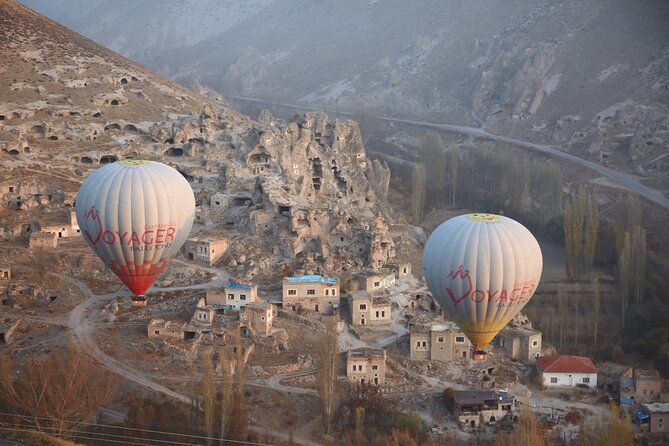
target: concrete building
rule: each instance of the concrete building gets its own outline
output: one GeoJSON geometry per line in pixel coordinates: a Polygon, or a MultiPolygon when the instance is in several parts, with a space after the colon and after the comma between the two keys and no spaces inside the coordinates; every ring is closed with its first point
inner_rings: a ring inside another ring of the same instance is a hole
{"type": "Polygon", "coordinates": [[[149,339],[163,339],[167,338],[180,340],[184,340],[184,328],[186,324],[182,322],[170,321],[166,321],[162,319],[151,319],[147,328],[147,334],[149,339]]]}
{"type": "Polygon", "coordinates": [[[654,370],[632,369],[628,369],[620,379],[620,400],[621,404],[637,404],[657,402],[661,399],[662,381],[658,371],[654,370]]]}
{"type": "Polygon", "coordinates": [[[229,242],[225,239],[210,237],[194,237],[187,239],[182,248],[182,251],[188,260],[192,260],[199,264],[206,266],[212,266],[225,252],[229,246],[229,242]]]}
{"type": "Polygon", "coordinates": [[[541,383],[547,387],[574,387],[578,385],[584,385],[593,388],[597,387],[597,379],[598,369],[589,358],[577,356],[547,356],[547,357],[537,357],[537,368],[541,378],[541,383]]]}
{"type": "Polygon", "coordinates": [[[242,324],[242,329],[247,328],[251,330],[251,332],[261,336],[267,336],[272,332],[274,313],[274,305],[267,303],[249,303],[245,305],[240,313],[240,321],[242,324]]]}
{"type": "Polygon", "coordinates": [[[349,308],[353,325],[387,325],[391,323],[391,314],[392,306],[390,301],[384,297],[373,297],[364,291],[351,291],[348,296],[349,308]]]}
{"type": "Polygon", "coordinates": [[[339,305],[340,293],[340,286],[337,278],[325,278],[319,275],[309,275],[298,277],[288,277],[283,279],[282,303],[284,309],[290,309],[294,310],[303,309],[317,312],[326,313],[332,312],[339,305]]]}
{"type": "Polygon", "coordinates": [[[650,415],[650,433],[665,433],[669,432],[669,403],[648,403],[643,405],[643,410],[650,415]]]}
{"type": "Polygon", "coordinates": [[[385,349],[360,348],[347,351],[346,375],[349,381],[354,383],[358,382],[375,384],[376,385],[381,385],[385,384],[386,365],[386,353],[385,349]]]}
{"type": "Polygon", "coordinates": [[[462,429],[474,429],[485,423],[495,423],[501,420],[507,416],[512,416],[515,409],[515,398],[504,391],[455,391],[454,400],[455,414],[462,429]]]}
{"type": "Polygon", "coordinates": [[[217,290],[210,289],[206,290],[206,295],[205,299],[206,305],[211,306],[219,310],[234,311],[238,311],[248,304],[258,302],[257,285],[229,282],[222,292],[217,290]]]}
{"type": "Polygon", "coordinates": [[[378,271],[360,273],[355,276],[356,285],[354,286],[359,290],[364,291],[371,294],[380,293],[390,288],[395,285],[395,274],[387,270],[382,270],[378,271]]]}
{"type": "Polygon", "coordinates": [[[460,330],[456,323],[450,322],[434,323],[426,325],[415,325],[410,328],[410,359],[422,360],[448,361],[459,358],[467,358],[472,348],[471,342],[460,330]]]}
{"type": "Polygon", "coordinates": [[[541,355],[542,341],[542,333],[533,329],[521,327],[505,327],[497,336],[499,346],[504,349],[506,353],[510,358],[526,362],[535,363],[537,357],[541,355]]]}

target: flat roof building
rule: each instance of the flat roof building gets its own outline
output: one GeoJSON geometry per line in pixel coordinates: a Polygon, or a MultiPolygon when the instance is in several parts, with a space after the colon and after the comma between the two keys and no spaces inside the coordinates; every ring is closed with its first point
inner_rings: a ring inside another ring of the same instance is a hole
{"type": "Polygon", "coordinates": [[[282,288],[282,298],[283,308],[295,310],[301,309],[324,313],[331,313],[334,309],[338,307],[340,298],[340,286],[339,281],[335,278],[326,278],[319,275],[309,275],[298,277],[288,277],[283,279],[282,288]]]}

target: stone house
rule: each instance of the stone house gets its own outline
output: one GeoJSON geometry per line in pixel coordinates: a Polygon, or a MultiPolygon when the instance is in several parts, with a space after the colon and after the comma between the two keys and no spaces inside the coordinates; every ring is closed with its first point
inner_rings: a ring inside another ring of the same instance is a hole
{"type": "Polygon", "coordinates": [[[151,319],[147,327],[147,334],[149,339],[163,339],[167,338],[180,340],[184,340],[184,328],[186,324],[182,322],[170,321],[166,321],[162,319],[151,319]]]}
{"type": "Polygon", "coordinates": [[[10,344],[13,340],[13,336],[21,320],[20,319],[13,322],[5,323],[0,325],[0,344],[10,344]]]}
{"type": "Polygon", "coordinates": [[[338,308],[340,296],[340,286],[339,281],[335,278],[325,278],[319,275],[309,275],[298,277],[288,277],[283,279],[282,288],[282,304],[284,309],[289,309],[296,310],[300,308],[307,310],[324,313],[329,313],[338,308]]]}
{"type": "Polygon", "coordinates": [[[411,263],[407,262],[398,262],[396,263],[390,263],[384,266],[384,268],[390,271],[395,275],[396,279],[399,279],[413,275],[412,274],[412,268],[411,263]]]}
{"type": "Polygon", "coordinates": [[[449,361],[460,358],[468,358],[472,346],[469,340],[455,323],[451,322],[446,322],[442,323],[432,323],[428,325],[414,325],[410,327],[410,359],[422,360],[449,361]]]}
{"type": "Polygon", "coordinates": [[[377,385],[381,385],[385,384],[386,365],[386,349],[358,348],[347,351],[346,375],[349,382],[356,383],[358,382],[365,383],[365,382],[377,385]]]}
{"type": "Polygon", "coordinates": [[[638,404],[655,402],[661,399],[662,381],[658,371],[654,370],[633,369],[629,368],[622,376],[620,380],[620,400],[621,404],[638,404]]]}
{"type": "Polygon", "coordinates": [[[390,300],[384,297],[376,297],[370,296],[366,291],[351,291],[348,297],[349,308],[353,325],[386,325],[391,323],[391,315],[392,306],[390,300]]]}
{"type": "Polygon", "coordinates": [[[2,265],[1,267],[0,265],[0,281],[7,280],[11,279],[11,270],[10,266],[6,265],[2,265]]]}
{"type": "Polygon", "coordinates": [[[598,386],[615,398],[620,399],[620,390],[621,381],[624,376],[632,376],[632,369],[630,366],[622,364],[610,362],[604,362],[598,365],[598,386]]]}
{"type": "Polygon", "coordinates": [[[665,433],[669,432],[669,403],[647,403],[642,406],[644,412],[648,413],[650,416],[650,433],[665,433]]]}
{"type": "Polygon", "coordinates": [[[239,316],[243,334],[249,334],[244,332],[245,328],[260,336],[267,336],[272,332],[274,313],[274,305],[267,303],[247,303],[242,309],[239,316]]]}
{"type": "Polygon", "coordinates": [[[33,232],[30,234],[29,249],[56,249],[58,242],[57,234],[52,232],[40,233],[33,232]]]}
{"type": "Polygon", "coordinates": [[[211,289],[206,290],[206,294],[205,301],[207,306],[213,307],[217,310],[238,311],[248,304],[258,302],[257,285],[229,282],[224,288],[223,292],[211,289]]]}
{"type": "Polygon", "coordinates": [[[361,290],[371,294],[383,292],[395,285],[395,274],[387,270],[380,270],[380,271],[361,273],[356,276],[356,284],[353,284],[357,290],[361,290]]]}
{"type": "Polygon", "coordinates": [[[515,398],[504,391],[465,391],[457,390],[454,396],[455,415],[457,418],[460,426],[464,429],[474,429],[485,423],[495,423],[501,420],[507,416],[512,416],[515,409],[515,398]]]}
{"type": "Polygon", "coordinates": [[[225,252],[229,246],[228,240],[214,237],[194,237],[187,239],[182,248],[182,251],[188,260],[192,260],[201,265],[206,266],[212,266],[225,252]]]}
{"type": "Polygon", "coordinates": [[[504,349],[508,357],[525,362],[535,363],[537,357],[541,355],[542,341],[542,333],[534,329],[522,327],[505,327],[497,336],[499,347],[504,349]]]}
{"type": "Polygon", "coordinates": [[[584,385],[594,389],[597,385],[597,379],[598,369],[589,358],[578,356],[568,356],[554,356],[538,357],[536,360],[537,369],[540,375],[541,383],[547,387],[574,387],[578,385],[584,385]]]}

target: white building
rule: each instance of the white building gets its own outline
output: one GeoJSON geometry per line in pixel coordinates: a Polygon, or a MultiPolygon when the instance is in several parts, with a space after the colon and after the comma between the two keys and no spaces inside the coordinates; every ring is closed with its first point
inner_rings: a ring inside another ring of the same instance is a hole
{"type": "Polygon", "coordinates": [[[542,384],[547,387],[574,387],[578,385],[584,385],[593,388],[597,387],[597,379],[598,369],[589,358],[577,356],[548,356],[536,358],[538,371],[540,375],[542,384]]]}

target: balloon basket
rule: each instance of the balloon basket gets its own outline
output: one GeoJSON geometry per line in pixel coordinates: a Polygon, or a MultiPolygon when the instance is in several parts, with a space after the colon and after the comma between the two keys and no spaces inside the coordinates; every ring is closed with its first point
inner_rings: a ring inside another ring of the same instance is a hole
{"type": "Polygon", "coordinates": [[[140,307],[144,307],[147,306],[147,301],[146,296],[142,295],[135,295],[133,296],[132,297],[132,306],[140,307]]]}
{"type": "Polygon", "coordinates": [[[486,351],[482,350],[475,350],[472,355],[473,360],[476,361],[483,361],[487,359],[487,355],[486,351]]]}

